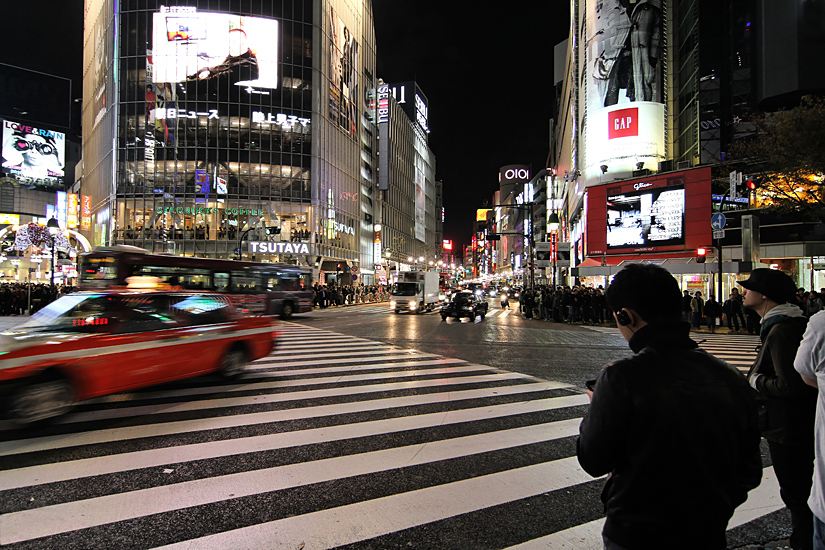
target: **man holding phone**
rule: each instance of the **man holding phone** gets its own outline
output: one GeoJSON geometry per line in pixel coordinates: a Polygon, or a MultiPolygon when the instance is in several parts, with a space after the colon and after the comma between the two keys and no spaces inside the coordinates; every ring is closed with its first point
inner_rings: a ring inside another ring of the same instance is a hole
{"type": "Polygon", "coordinates": [[[760,437],[756,403],[745,377],[734,368],[704,352],[690,337],[690,324],[681,320],[681,294],[676,280],[664,269],[655,265],[631,264],[620,271],[606,291],[607,302],[621,331],[635,355],[604,366],[592,391],[587,389],[592,403],[582,422],[577,449],[578,459],[584,470],[595,477],[609,474],[602,496],[607,516],[603,532],[605,550],[688,549],[726,549],[726,526],[735,509],[761,481],[760,437]]]}

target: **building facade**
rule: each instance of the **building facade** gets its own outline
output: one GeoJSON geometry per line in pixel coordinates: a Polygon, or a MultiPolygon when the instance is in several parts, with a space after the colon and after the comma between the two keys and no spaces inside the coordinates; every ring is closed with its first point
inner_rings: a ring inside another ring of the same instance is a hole
{"type": "Polygon", "coordinates": [[[752,110],[792,107],[801,94],[825,89],[820,75],[803,61],[812,49],[821,51],[821,40],[810,32],[814,14],[823,2],[803,6],[790,2],[751,1],[659,0],[635,2],[575,0],[571,5],[571,35],[554,49],[557,104],[548,177],[547,212],[556,211],[561,221],[557,240],[570,243],[571,269],[559,274],[567,283],[603,284],[628,261],[654,261],[669,269],[686,289],[726,296],[741,273],[772,264],[792,274],[803,287],[823,286],[822,236],[802,222],[781,229],[784,220],[771,220],[755,208],[755,195],[734,202],[722,197],[730,184],[717,169],[732,141],[754,133],[746,114],[752,110]],[[708,262],[696,261],[699,246],[710,250],[708,262]],[[782,48],[769,47],[780,40],[782,48]]]}
{"type": "Polygon", "coordinates": [[[427,121],[427,98],[415,82],[391,84],[379,82],[377,92],[379,106],[378,123],[380,137],[379,168],[379,193],[376,239],[376,249],[382,252],[375,257],[384,259],[376,262],[376,270],[382,273],[381,278],[390,281],[400,271],[432,266],[441,261],[443,232],[441,214],[443,210],[441,182],[435,179],[435,156],[429,147],[429,129],[427,121]]]}
{"type": "Polygon", "coordinates": [[[342,265],[365,267],[359,282],[374,283],[374,229],[378,200],[376,168],[378,141],[375,113],[375,38],[370,0],[300,0],[288,3],[272,0],[242,2],[191,0],[184,2],[87,0],[84,50],[83,149],[84,169],[82,193],[92,197],[93,232],[89,235],[95,244],[130,244],[156,252],[304,264],[329,272],[342,265]]]}

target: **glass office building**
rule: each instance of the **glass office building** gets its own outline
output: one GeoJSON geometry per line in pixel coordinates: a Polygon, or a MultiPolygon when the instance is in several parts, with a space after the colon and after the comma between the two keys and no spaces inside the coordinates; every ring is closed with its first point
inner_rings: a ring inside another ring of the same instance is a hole
{"type": "Polygon", "coordinates": [[[93,242],[98,245],[130,244],[156,252],[320,265],[321,260],[371,264],[373,248],[373,178],[377,140],[369,91],[374,89],[375,43],[370,0],[234,0],[143,1],[87,0],[83,113],[84,160],[82,193],[92,196],[93,242]]]}

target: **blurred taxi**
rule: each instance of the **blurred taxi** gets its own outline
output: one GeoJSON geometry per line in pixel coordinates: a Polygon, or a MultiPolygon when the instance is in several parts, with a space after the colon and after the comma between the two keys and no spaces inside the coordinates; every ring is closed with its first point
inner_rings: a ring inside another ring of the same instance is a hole
{"type": "Polygon", "coordinates": [[[21,424],[39,421],[66,413],[76,402],[99,396],[214,372],[230,379],[243,373],[247,362],[266,356],[272,351],[277,333],[274,320],[268,317],[242,315],[225,295],[214,293],[125,289],[96,292],[83,292],[66,295],[45,307],[20,326],[0,334],[0,402],[4,403],[6,416],[21,424]]]}

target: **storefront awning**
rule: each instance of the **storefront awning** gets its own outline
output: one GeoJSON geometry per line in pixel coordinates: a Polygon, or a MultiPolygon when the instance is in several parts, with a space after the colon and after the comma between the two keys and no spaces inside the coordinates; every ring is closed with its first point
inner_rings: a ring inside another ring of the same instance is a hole
{"type": "MultiPolygon", "coordinates": [[[[653,263],[661,266],[673,274],[701,274],[716,273],[718,269],[717,263],[711,259],[704,263],[697,263],[695,256],[686,256],[684,252],[668,254],[658,254],[654,255],[648,254],[600,256],[586,258],[579,266],[571,269],[571,275],[580,277],[593,276],[612,276],[629,263],[653,263]]],[[[749,262],[723,262],[722,271],[729,274],[748,273],[753,270],[753,264],[749,262]]]]}

